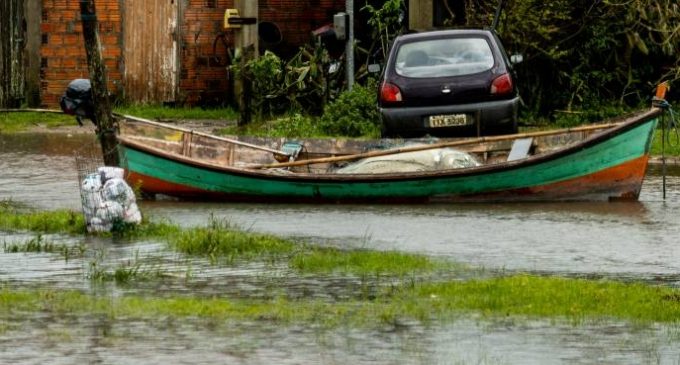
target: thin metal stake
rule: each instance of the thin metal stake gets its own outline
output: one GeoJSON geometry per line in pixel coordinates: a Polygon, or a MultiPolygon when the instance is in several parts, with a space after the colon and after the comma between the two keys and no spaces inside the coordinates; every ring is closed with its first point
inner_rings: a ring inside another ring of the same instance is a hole
{"type": "Polygon", "coordinates": [[[666,200],[666,158],[665,153],[666,131],[666,119],[665,114],[661,117],[662,127],[662,190],[663,200],[666,200]]]}

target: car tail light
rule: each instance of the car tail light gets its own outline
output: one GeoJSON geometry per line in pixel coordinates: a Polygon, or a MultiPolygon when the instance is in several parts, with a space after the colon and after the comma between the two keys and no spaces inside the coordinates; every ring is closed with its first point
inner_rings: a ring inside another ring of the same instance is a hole
{"type": "Polygon", "coordinates": [[[402,102],[402,95],[400,90],[397,86],[386,82],[381,85],[380,94],[381,101],[386,102],[402,102]]]}
{"type": "Polygon", "coordinates": [[[513,84],[511,76],[507,72],[493,80],[491,85],[490,92],[493,95],[503,95],[512,93],[513,89],[513,84]]]}

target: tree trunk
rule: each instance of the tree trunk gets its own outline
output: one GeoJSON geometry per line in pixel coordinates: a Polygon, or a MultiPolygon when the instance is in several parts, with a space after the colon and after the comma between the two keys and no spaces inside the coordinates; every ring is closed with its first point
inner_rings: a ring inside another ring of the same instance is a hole
{"type": "Polygon", "coordinates": [[[92,91],[92,98],[94,106],[94,123],[97,127],[97,133],[99,137],[105,164],[109,166],[119,166],[119,161],[117,148],[116,129],[115,120],[112,115],[112,110],[107,87],[107,78],[106,69],[101,56],[101,47],[98,32],[98,25],[94,0],[80,0],[80,5],[84,42],[86,53],[92,91]]]}
{"type": "Polygon", "coordinates": [[[25,42],[25,22],[23,8],[23,0],[0,0],[0,30],[0,107],[5,108],[15,108],[21,105],[21,101],[24,97],[24,75],[23,50],[25,42]]]}

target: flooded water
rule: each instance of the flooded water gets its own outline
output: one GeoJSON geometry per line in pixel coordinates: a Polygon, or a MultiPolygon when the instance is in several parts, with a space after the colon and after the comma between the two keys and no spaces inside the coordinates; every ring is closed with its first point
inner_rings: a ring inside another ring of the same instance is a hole
{"type": "MultiPolygon", "coordinates": [[[[325,330],[293,326],[274,326],[268,323],[206,323],[198,318],[165,322],[126,321],[109,323],[104,319],[74,320],[66,318],[8,318],[0,313],[0,363],[25,364],[61,364],[84,363],[114,364],[217,363],[258,364],[333,364],[340,363],[407,364],[548,364],[553,363],[680,364],[680,334],[676,328],[635,326],[612,322],[574,326],[531,320],[506,321],[466,318],[425,326],[412,324],[399,328],[325,330]]],[[[667,199],[663,199],[658,168],[647,177],[639,202],[620,203],[413,205],[286,205],[195,203],[166,200],[140,203],[144,214],[153,219],[166,219],[185,226],[204,225],[212,215],[249,230],[299,238],[320,244],[422,253],[488,269],[649,281],[663,285],[680,286],[680,170],[673,167],[667,180],[667,199]]],[[[256,264],[217,267],[203,260],[183,258],[153,241],[123,242],[91,237],[71,238],[57,235],[42,237],[49,241],[89,247],[86,256],[67,260],[57,254],[0,254],[0,287],[39,287],[96,290],[88,277],[93,275],[92,262],[111,268],[137,263],[150,270],[162,268],[167,277],[153,284],[107,288],[114,295],[129,292],[151,295],[163,293],[221,295],[257,298],[279,295],[335,299],[350,296],[357,280],[331,277],[297,277],[286,268],[256,264]]],[[[92,136],[53,134],[0,135],[0,200],[7,199],[41,209],[81,208],[74,154],[94,142],[92,136]]],[[[0,232],[0,245],[32,239],[32,234],[0,232]]]]}

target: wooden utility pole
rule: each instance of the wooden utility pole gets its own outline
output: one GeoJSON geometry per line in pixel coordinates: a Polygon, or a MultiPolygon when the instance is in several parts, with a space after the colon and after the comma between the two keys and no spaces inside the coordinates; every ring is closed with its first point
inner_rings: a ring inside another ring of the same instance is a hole
{"type": "MultiPolygon", "coordinates": [[[[240,117],[237,125],[244,125],[250,122],[252,115],[252,109],[251,105],[252,95],[252,86],[251,75],[247,72],[243,72],[245,66],[249,61],[258,57],[258,27],[257,22],[254,24],[247,24],[241,25],[241,28],[235,30],[235,49],[241,54],[240,61],[241,75],[240,80],[236,80],[235,86],[235,94],[237,98],[240,112],[240,117]]],[[[250,0],[234,0],[234,6],[239,12],[239,16],[243,18],[257,18],[259,14],[259,10],[258,1],[250,0]]]]}
{"type": "Polygon", "coordinates": [[[119,162],[115,126],[115,120],[112,114],[112,109],[108,93],[106,69],[101,56],[101,46],[98,34],[98,24],[94,0],[80,0],[80,5],[83,34],[92,91],[92,100],[94,109],[93,121],[97,128],[97,132],[103,152],[104,163],[109,166],[118,166],[119,162]]]}

